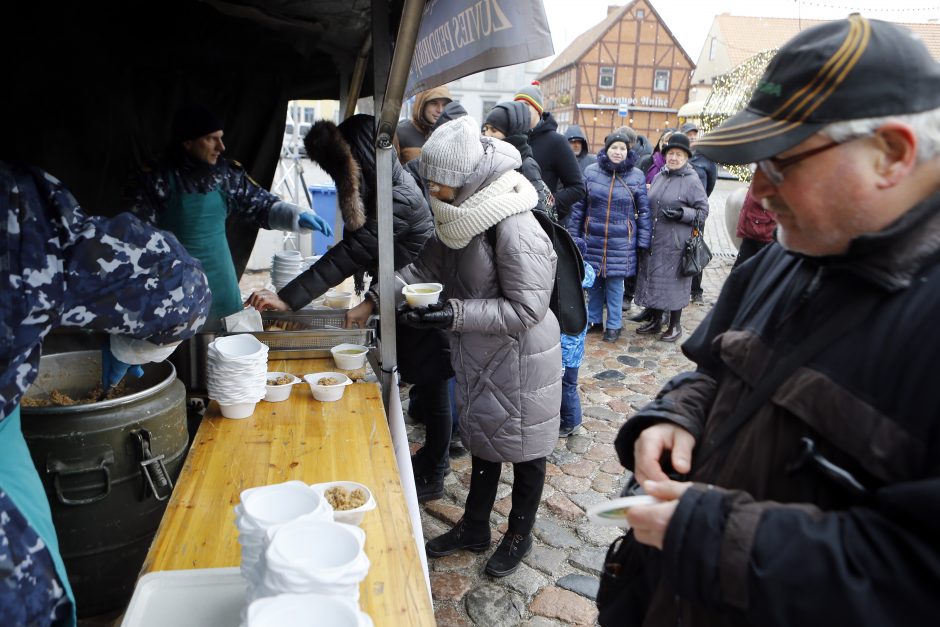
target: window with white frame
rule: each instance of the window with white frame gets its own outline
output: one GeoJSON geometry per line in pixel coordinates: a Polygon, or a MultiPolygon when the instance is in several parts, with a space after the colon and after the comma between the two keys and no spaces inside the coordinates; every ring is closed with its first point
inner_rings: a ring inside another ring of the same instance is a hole
{"type": "Polygon", "coordinates": [[[599,87],[602,88],[610,89],[614,87],[615,77],[615,68],[608,66],[606,67],[601,67],[599,77],[599,87]]]}
{"type": "Polygon", "coordinates": [[[656,70],[654,75],[653,90],[662,92],[669,90],[670,76],[670,70],[656,70]]]}

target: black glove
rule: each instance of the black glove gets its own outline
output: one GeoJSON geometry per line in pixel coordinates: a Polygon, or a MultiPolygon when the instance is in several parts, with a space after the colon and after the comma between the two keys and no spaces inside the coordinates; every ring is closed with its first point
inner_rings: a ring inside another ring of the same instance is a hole
{"type": "Polygon", "coordinates": [[[666,218],[673,220],[681,220],[684,214],[682,207],[676,206],[667,207],[662,210],[662,215],[666,218]]]}
{"type": "Polygon", "coordinates": [[[454,314],[453,308],[449,302],[440,303],[440,302],[425,307],[421,307],[404,310],[400,310],[399,321],[409,326],[420,329],[428,329],[432,328],[445,329],[451,328],[453,324],[454,314]]]}

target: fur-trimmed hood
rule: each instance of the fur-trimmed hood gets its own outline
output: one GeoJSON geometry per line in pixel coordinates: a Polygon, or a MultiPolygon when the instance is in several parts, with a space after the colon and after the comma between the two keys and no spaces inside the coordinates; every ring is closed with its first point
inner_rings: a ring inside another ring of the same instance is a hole
{"type": "Polygon", "coordinates": [[[374,170],[374,159],[364,159],[359,149],[361,142],[357,141],[351,145],[345,137],[353,126],[357,130],[367,128],[374,137],[374,122],[372,116],[358,115],[347,120],[339,127],[330,121],[324,120],[317,121],[303,139],[308,158],[315,162],[329,174],[336,184],[338,204],[343,217],[345,228],[351,231],[359,230],[366,222],[366,212],[363,200],[363,166],[374,170]],[[368,121],[355,119],[368,117],[368,121]]]}

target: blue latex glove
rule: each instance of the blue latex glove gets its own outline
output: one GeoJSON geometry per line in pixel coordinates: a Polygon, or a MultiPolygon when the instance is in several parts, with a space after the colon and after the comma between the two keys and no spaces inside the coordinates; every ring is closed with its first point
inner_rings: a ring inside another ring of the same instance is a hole
{"type": "Polygon", "coordinates": [[[329,237],[333,235],[333,231],[329,224],[315,213],[311,211],[308,211],[300,214],[298,221],[300,226],[308,228],[315,231],[318,231],[329,237]]]}
{"type": "Polygon", "coordinates": [[[128,372],[136,378],[141,378],[144,373],[143,368],[139,365],[132,366],[120,360],[113,355],[110,349],[107,346],[102,349],[102,386],[105,391],[118,384],[128,372]]]}

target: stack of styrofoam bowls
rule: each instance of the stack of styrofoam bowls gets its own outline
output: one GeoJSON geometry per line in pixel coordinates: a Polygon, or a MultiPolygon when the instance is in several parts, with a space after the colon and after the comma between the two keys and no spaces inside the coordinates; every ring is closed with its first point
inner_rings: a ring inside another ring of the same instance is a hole
{"type": "Polygon", "coordinates": [[[270,596],[286,593],[314,593],[346,598],[359,602],[359,585],[368,573],[370,562],[364,550],[365,532],[357,527],[328,520],[296,520],[267,531],[269,542],[264,554],[264,574],[258,591],[260,596],[270,596]]]}
{"type": "Polygon", "coordinates": [[[350,599],[331,597],[325,595],[308,593],[309,594],[283,594],[254,601],[247,610],[247,627],[306,627],[312,624],[325,625],[332,627],[372,627],[374,623],[368,615],[358,609],[358,605],[350,599]]]}
{"type": "Polygon", "coordinates": [[[318,490],[300,481],[289,481],[283,483],[247,489],[240,494],[241,501],[235,508],[237,526],[239,533],[238,540],[241,547],[241,572],[248,584],[248,600],[267,595],[260,594],[259,585],[264,575],[264,552],[268,544],[268,532],[281,525],[296,520],[332,520],[334,510],[318,490]]]}
{"type": "Polygon", "coordinates": [[[320,255],[316,255],[312,256],[304,257],[303,266],[304,271],[308,269],[314,265],[322,256],[320,255]]]}
{"type": "Polygon", "coordinates": [[[218,402],[224,416],[231,418],[246,418],[253,413],[255,404],[266,395],[268,347],[250,334],[236,334],[217,338],[208,345],[207,356],[206,375],[208,396],[218,402]]]}
{"type": "Polygon", "coordinates": [[[304,257],[300,251],[290,250],[281,251],[275,252],[272,258],[272,262],[271,281],[275,290],[278,291],[302,272],[306,269],[304,257]]]}

